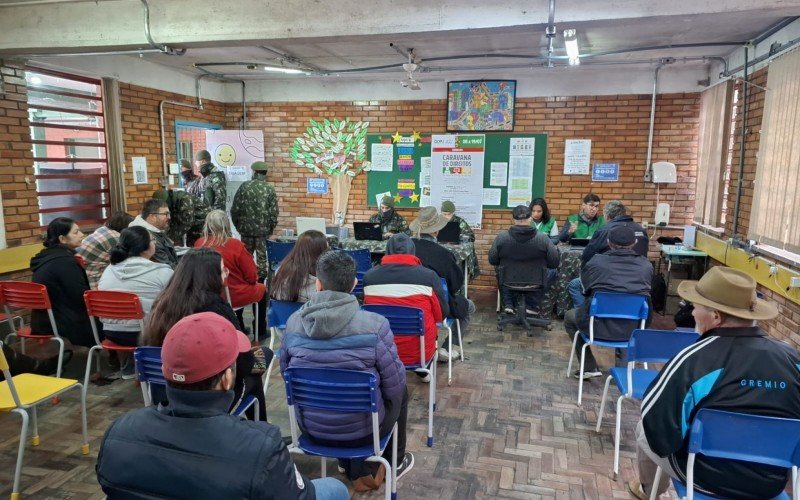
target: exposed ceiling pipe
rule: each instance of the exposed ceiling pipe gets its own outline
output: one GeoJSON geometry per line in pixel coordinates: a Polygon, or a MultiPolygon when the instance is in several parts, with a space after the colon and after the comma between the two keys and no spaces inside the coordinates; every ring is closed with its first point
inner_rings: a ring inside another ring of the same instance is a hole
{"type": "Polygon", "coordinates": [[[651,104],[649,128],[648,143],[644,180],[646,183],[652,180],[652,167],[651,163],[652,159],[652,150],[654,134],[655,109],[656,105],[657,90],[659,70],[667,63],[665,59],[656,66],[653,81],[653,91],[651,99],[651,104]]]}
{"type": "MultiPolygon", "coordinates": [[[[219,81],[235,82],[241,83],[242,89],[242,116],[241,129],[246,129],[247,122],[246,105],[246,82],[242,79],[235,79],[220,73],[215,73],[205,69],[198,64],[194,65],[204,74],[199,76],[204,78],[204,76],[217,78],[219,81]]],[[[196,82],[197,87],[199,90],[199,78],[196,82]]],[[[198,94],[198,100],[199,98],[199,92],[198,94]]]]}
{"type": "Polygon", "coordinates": [[[144,27],[145,35],[151,47],[157,49],[163,53],[170,55],[176,55],[181,56],[186,53],[186,49],[175,49],[166,45],[159,45],[152,38],[150,30],[150,9],[147,0],[140,0],[144,8],[144,27]]]}
{"type": "Polygon", "coordinates": [[[547,58],[546,67],[553,67],[552,61],[553,45],[553,41],[556,34],[556,27],[554,23],[555,13],[555,0],[549,0],[549,10],[548,25],[546,28],[545,35],[547,38],[547,58]]]}
{"type": "Polygon", "coordinates": [[[734,75],[739,72],[746,69],[748,67],[752,67],[781,53],[799,44],[800,44],[800,36],[782,45],[777,50],[772,50],[758,57],[748,61],[747,63],[720,73],[720,77],[728,77],[734,75]]]}
{"type": "Polygon", "coordinates": [[[783,19],[763,32],[752,41],[753,45],[757,45],[798,19],[800,19],[797,15],[793,17],[787,17],[783,19]]]}
{"type": "Polygon", "coordinates": [[[262,46],[259,46],[259,48],[272,53],[276,55],[281,59],[288,62],[304,67],[311,71],[318,72],[324,71],[323,69],[315,65],[306,62],[296,57],[289,54],[267,46],[262,46]]]}
{"type": "Polygon", "coordinates": [[[138,55],[148,53],[162,53],[161,49],[133,49],[131,50],[125,50],[101,52],[81,52],[59,53],[18,53],[13,58],[23,58],[27,59],[34,58],[59,57],[95,56],[116,55],[138,55]]]}

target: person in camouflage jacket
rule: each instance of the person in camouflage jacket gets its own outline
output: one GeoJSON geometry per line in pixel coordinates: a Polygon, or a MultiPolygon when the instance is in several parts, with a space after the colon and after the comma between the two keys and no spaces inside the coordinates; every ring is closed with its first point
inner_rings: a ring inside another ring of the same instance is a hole
{"type": "Polygon", "coordinates": [[[182,159],[180,163],[181,167],[181,174],[183,182],[183,187],[186,192],[198,199],[202,199],[202,178],[194,173],[192,163],[186,159],[182,159]]]}
{"type": "Polygon", "coordinates": [[[211,209],[200,200],[182,190],[167,189],[162,182],[162,188],[155,192],[152,197],[166,202],[171,214],[170,226],[166,231],[167,236],[178,245],[184,245],[184,237],[186,237],[186,246],[191,246],[199,236],[206,216],[211,209]]]}
{"type": "Polygon", "coordinates": [[[277,223],[279,212],[276,192],[273,187],[266,182],[267,164],[262,161],[252,163],[253,176],[252,180],[244,182],[235,193],[230,212],[231,219],[249,253],[256,252],[256,261],[260,280],[266,279],[268,272],[268,268],[266,256],[266,241],[272,233],[277,223]]]}
{"type": "MultiPolygon", "coordinates": [[[[475,236],[474,231],[464,219],[455,215],[456,207],[452,201],[447,200],[442,203],[441,210],[441,214],[451,222],[455,222],[459,224],[460,236],[461,242],[475,242],[475,236]]],[[[470,258],[468,259],[469,269],[469,276],[473,278],[479,275],[480,271],[477,256],[473,247],[470,258]]]]}
{"type": "Polygon", "coordinates": [[[197,153],[195,158],[200,164],[199,169],[203,179],[202,183],[203,189],[203,198],[206,204],[212,209],[226,210],[227,190],[226,180],[224,173],[215,166],[211,161],[211,154],[206,150],[202,150],[197,153]]]}
{"type": "Polygon", "coordinates": [[[394,199],[390,196],[384,196],[381,201],[379,212],[370,217],[369,222],[375,224],[380,223],[382,234],[384,240],[389,238],[395,234],[402,233],[410,234],[408,230],[408,225],[404,217],[395,212],[394,205],[394,199]]]}

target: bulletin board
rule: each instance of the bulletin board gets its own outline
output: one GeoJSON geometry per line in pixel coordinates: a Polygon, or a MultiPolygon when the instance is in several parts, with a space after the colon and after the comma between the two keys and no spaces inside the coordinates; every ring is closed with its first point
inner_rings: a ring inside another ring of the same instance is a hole
{"type": "MultiPolygon", "coordinates": [[[[407,148],[403,151],[408,152],[408,143],[402,145],[393,141],[394,134],[367,134],[367,158],[372,161],[373,144],[392,144],[394,149],[392,171],[367,171],[367,206],[376,206],[376,195],[387,192],[395,194],[400,190],[420,195],[420,168],[423,158],[431,156],[431,134],[420,134],[413,147],[413,167],[407,159],[401,171],[399,163],[398,146],[407,148]],[[410,181],[414,183],[412,188],[410,181]]],[[[547,134],[513,133],[493,133],[486,135],[484,170],[484,188],[501,189],[500,205],[482,205],[488,209],[510,209],[514,207],[507,207],[507,186],[491,186],[491,163],[509,162],[511,138],[534,138],[534,168],[531,198],[544,197],[545,191],[547,147],[547,134]]],[[[420,207],[419,199],[412,201],[412,197],[405,196],[395,205],[399,207],[420,207]]]]}

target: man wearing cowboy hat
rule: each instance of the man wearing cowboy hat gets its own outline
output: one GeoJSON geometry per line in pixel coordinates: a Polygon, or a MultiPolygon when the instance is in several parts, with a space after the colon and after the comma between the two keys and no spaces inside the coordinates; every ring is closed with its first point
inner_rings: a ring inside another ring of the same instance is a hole
{"type": "MultiPolygon", "coordinates": [[[[423,207],[419,212],[418,216],[409,226],[413,236],[416,249],[416,255],[424,266],[435,271],[438,276],[445,279],[448,289],[448,299],[450,311],[450,316],[461,320],[462,338],[466,331],[471,314],[475,312],[475,304],[457,292],[463,287],[464,278],[463,271],[453,253],[438,243],[437,238],[439,231],[450,221],[444,216],[439,214],[435,207],[423,207]]],[[[439,360],[445,362],[449,360],[450,354],[443,346],[439,351],[439,360]]],[[[460,347],[454,337],[453,356],[460,356],[460,347]]],[[[446,337],[441,345],[449,345],[446,337]]]]}
{"type": "MultiPolygon", "coordinates": [[[[693,304],[697,331],[702,335],[696,343],[680,352],[664,367],[645,393],[642,403],[642,419],[636,429],[640,480],[627,483],[630,491],[636,498],[647,499],[652,487],[657,466],[669,475],[685,482],[688,453],[688,436],[694,414],[701,408],[712,408],[743,413],[795,419],[800,418],[800,355],[788,344],[768,337],[756,324],[756,320],[768,320],[778,315],[777,306],[756,297],[756,281],[746,273],[720,266],[713,268],[698,281],[684,281],[678,288],[679,296],[693,304]]],[[[787,481],[787,469],[707,457],[697,455],[694,467],[694,482],[696,491],[726,498],[773,498],[783,490],[787,481]]],[[[666,491],[669,479],[664,475],[657,493],[666,491]]]]}

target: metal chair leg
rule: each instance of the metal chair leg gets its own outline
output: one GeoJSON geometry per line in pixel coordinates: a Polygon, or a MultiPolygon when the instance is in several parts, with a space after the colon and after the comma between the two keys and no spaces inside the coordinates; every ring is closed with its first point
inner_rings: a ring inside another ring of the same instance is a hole
{"type": "Polygon", "coordinates": [[[28,425],[28,414],[24,409],[16,408],[11,411],[14,412],[19,413],[22,419],[21,425],[20,436],[16,465],[14,476],[13,487],[11,495],[12,500],[15,500],[19,498],[21,472],[24,455],[28,425]]]}
{"type": "Polygon", "coordinates": [[[458,335],[460,351],[460,359],[463,363],[464,359],[464,345],[462,339],[462,334],[460,326],[460,321],[459,319],[455,319],[456,326],[458,335]]]}
{"type": "Polygon", "coordinates": [[[391,478],[391,489],[388,483],[386,485],[386,490],[391,492],[390,500],[396,500],[397,496],[397,467],[398,451],[397,446],[398,432],[397,423],[395,423],[393,431],[392,446],[392,455],[391,470],[387,476],[391,478]]]}
{"type": "Polygon", "coordinates": [[[660,484],[660,480],[662,475],[662,471],[661,467],[658,467],[655,476],[653,485],[651,485],[651,492],[649,498],[651,500],[656,500],[658,497],[658,485],[660,484]]]}
{"type": "Polygon", "coordinates": [[[579,376],[579,385],[578,404],[580,407],[582,400],[582,394],[583,384],[584,380],[583,377],[585,366],[585,355],[586,349],[590,344],[584,344],[581,349],[580,365],[579,376]]]}
{"type": "Polygon", "coordinates": [[[55,377],[60,378],[62,373],[63,367],[63,362],[64,352],[65,348],[63,339],[59,337],[53,337],[51,338],[59,344],[59,354],[57,366],[57,373],[55,377]]]}
{"type": "Polygon", "coordinates": [[[574,358],[576,346],[577,344],[577,337],[580,333],[576,331],[573,337],[572,347],[570,352],[570,356],[567,371],[566,376],[568,379],[571,375],[573,358],[574,358]]]}
{"type": "Polygon", "coordinates": [[[600,407],[598,417],[596,428],[596,432],[600,431],[601,424],[604,414],[604,410],[610,383],[613,377],[609,375],[606,380],[600,407]]]}
{"type": "Polygon", "coordinates": [[[436,360],[435,356],[431,363],[433,366],[426,370],[431,376],[431,379],[429,383],[429,394],[428,417],[428,428],[427,447],[433,447],[433,417],[435,394],[435,389],[436,381],[434,373],[436,360]]]}
{"type": "Polygon", "coordinates": [[[81,395],[81,416],[82,430],[83,442],[81,447],[81,451],[83,455],[89,455],[89,445],[88,430],[87,419],[86,396],[86,391],[79,382],[77,385],[81,395]]]}
{"type": "Polygon", "coordinates": [[[447,325],[448,337],[448,385],[451,385],[452,379],[452,362],[453,358],[452,341],[452,329],[447,325]]]}
{"type": "Polygon", "coordinates": [[[38,417],[37,406],[31,406],[31,412],[30,417],[31,415],[32,428],[33,432],[32,433],[31,442],[32,446],[37,447],[40,443],[40,437],[38,431],[38,417]]]}
{"type": "Polygon", "coordinates": [[[621,420],[622,402],[625,396],[621,394],[617,401],[617,410],[615,428],[614,445],[615,443],[614,466],[614,478],[616,478],[619,471],[619,452],[621,437],[621,420]]]}

